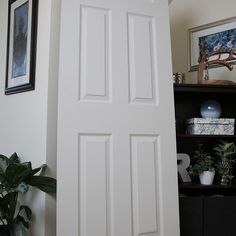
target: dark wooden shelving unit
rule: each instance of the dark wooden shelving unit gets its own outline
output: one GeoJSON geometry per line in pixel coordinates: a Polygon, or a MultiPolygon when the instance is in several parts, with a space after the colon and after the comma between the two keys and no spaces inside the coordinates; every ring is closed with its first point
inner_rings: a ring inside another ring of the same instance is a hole
{"type": "Polygon", "coordinates": [[[177,149],[178,153],[186,153],[192,156],[197,147],[199,143],[202,143],[207,149],[211,150],[214,145],[216,145],[219,140],[224,140],[236,142],[236,135],[192,135],[186,134],[186,120],[195,117],[201,117],[200,112],[200,107],[203,102],[207,100],[214,100],[218,101],[221,105],[222,109],[222,113],[221,117],[226,118],[236,118],[236,86],[218,85],[210,85],[188,84],[182,84],[178,85],[174,85],[175,108],[176,126],[176,133],[177,149]]]}
{"type": "MultiPolygon", "coordinates": [[[[236,217],[236,182],[229,186],[222,186],[220,183],[220,177],[216,176],[215,180],[213,185],[207,186],[201,185],[197,179],[190,183],[183,183],[179,182],[179,192],[180,196],[179,200],[180,206],[180,222],[181,236],[210,236],[235,235],[235,225],[234,220],[236,217]]],[[[217,144],[219,140],[223,140],[236,142],[236,135],[192,135],[186,134],[186,127],[185,123],[188,118],[201,117],[200,112],[200,107],[203,102],[207,100],[216,100],[221,104],[222,110],[222,118],[236,118],[236,86],[215,85],[180,84],[182,85],[174,85],[175,108],[176,128],[177,153],[188,153],[191,158],[199,143],[203,144],[205,148],[211,151],[213,146],[217,144]]],[[[236,176],[236,167],[234,176],[236,176]]]]}
{"type": "Polygon", "coordinates": [[[217,140],[224,139],[236,141],[236,135],[186,135],[186,120],[195,117],[201,117],[200,112],[200,107],[203,102],[210,99],[216,100],[221,104],[222,108],[222,113],[221,117],[226,118],[236,118],[236,107],[235,103],[236,99],[236,86],[216,85],[209,85],[187,84],[183,84],[179,85],[174,85],[175,106],[176,128],[177,148],[178,152],[185,152],[193,155],[193,150],[196,150],[197,143],[201,142],[210,144],[210,146],[217,142],[217,140]],[[185,145],[186,141],[188,144],[187,148],[185,145]]]}

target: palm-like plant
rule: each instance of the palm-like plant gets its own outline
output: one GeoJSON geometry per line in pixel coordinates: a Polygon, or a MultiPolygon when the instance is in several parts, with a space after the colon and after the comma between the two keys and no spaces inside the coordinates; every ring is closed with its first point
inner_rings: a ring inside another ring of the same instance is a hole
{"type": "Polygon", "coordinates": [[[218,157],[225,161],[235,162],[233,161],[235,161],[236,147],[234,143],[232,142],[226,142],[221,140],[219,144],[213,148],[213,149],[218,157]]]}
{"type": "Polygon", "coordinates": [[[220,173],[222,177],[221,182],[222,185],[226,185],[231,184],[232,180],[234,177],[234,175],[232,175],[232,163],[235,162],[236,155],[236,145],[232,142],[219,141],[221,142],[216,146],[213,149],[218,157],[220,161],[219,162],[218,166],[219,172],[220,173]]]}
{"type": "Polygon", "coordinates": [[[56,192],[56,179],[44,176],[34,175],[44,169],[47,165],[43,165],[37,168],[33,169],[31,163],[32,162],[27,162],[21,163],[18,155],[15,153],[9,157],[9,158],[3,155],[0,155],[0,236],[24,236],[26,231],[29,227],[29,223],[31,219],[32,214],[31,209],[27,206],[23,205],[17,206],[19,194],[25,194],[29,190],[29,186],[36,187],[44,192],[52,194],[56,192]]]}

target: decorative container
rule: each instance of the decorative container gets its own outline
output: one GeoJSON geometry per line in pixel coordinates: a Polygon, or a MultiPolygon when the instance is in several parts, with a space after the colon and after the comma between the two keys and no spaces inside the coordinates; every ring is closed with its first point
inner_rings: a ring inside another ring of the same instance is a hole
{"type": "Polygon", "coordinates": [[[221,106],[217,101],[213,100],[208,100],[206,101],[201,104],[200,111],[202,117],[205,118],[219,118],[221,115],[221,110],[222,112],[221,106]]]}
{"type": "Polygon", "coordinates": [[[173,76],[173,82],[176,84],[184,84],[185,82],[185,74],[180,72],[176,72],[178,73],[174,73],[173,76]]]}
{"type": "Polygon", "coordinates": [[[234,176],[232,174],[232,162],[228,161],[222,161],[219,166],[219,168],[221,176],[221,185],[230,185],[232,184],[232,180],[234,176]]]}
{"type": "Polygon", "coordinates": [[[227,118],[191,118],[186,121],[187,128],[186,131],[187,134],[206,135],[234,135],[234,127],[235,119],[227,118]]]}
{"type": "Polygon", "coordinates": [[[204,171],[200,173],[199,174],[200,183],[203,185],[211,185],[213,182],[215,174],[215,171],[204,171]]]}

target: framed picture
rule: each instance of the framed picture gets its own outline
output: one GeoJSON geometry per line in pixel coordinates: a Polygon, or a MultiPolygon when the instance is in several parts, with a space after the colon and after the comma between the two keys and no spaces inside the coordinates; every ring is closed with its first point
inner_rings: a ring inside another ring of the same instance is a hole
{"type": "MultiPolygon", "coordinates": [[[[205,47],[206,53],[222,48],[231,50],[232,49],[236,49],[236,17],[232,17],[234,18],[230,18],[209,24],[194,28],[188,30],[189,38],[189,56],[188,61],[189,71],[194,71],[198,69],[198,61],[200,50],[198,45],[203,43],[205,47]]],[[[211,66],[216,67],[221,65],[211,66]]]]}
{"type": "Polygon", "coordinates": [[[7,52],[6,79],[5,90],[5,94],[7,95],[26,91],[33,90],[35,86],[35,75],[36,53],[37,26],[38,0],[9,0],[8,27],[7,52]]]}

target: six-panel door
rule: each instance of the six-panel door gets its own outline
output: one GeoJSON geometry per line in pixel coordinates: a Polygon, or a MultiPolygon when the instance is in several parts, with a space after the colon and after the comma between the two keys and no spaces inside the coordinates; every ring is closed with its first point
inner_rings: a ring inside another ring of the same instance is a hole
{"type": "Polygon", "coordinates": [[[173,92],[171,77],[171,68],[170,47],[167,0],[62,0],[59,94],[58,133],[58,236],[159,236],[178,236],[178,213],[176,151],[175,144],[173,92]]]}

